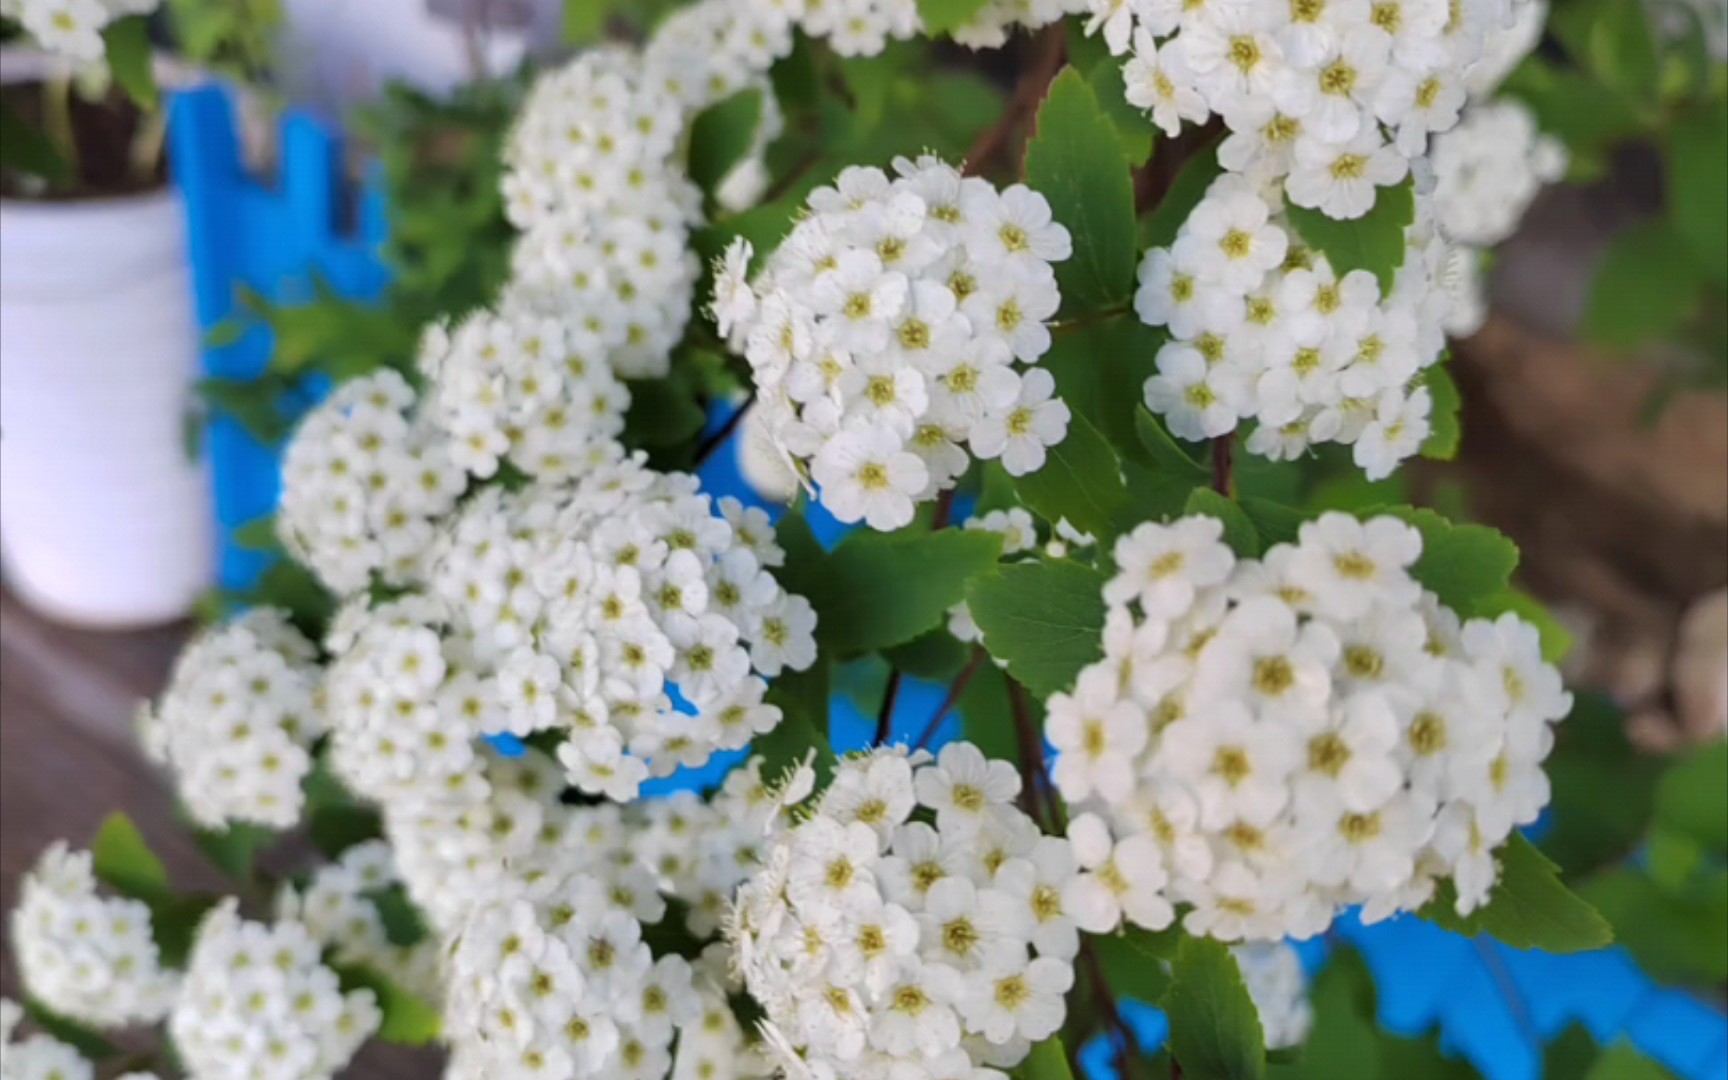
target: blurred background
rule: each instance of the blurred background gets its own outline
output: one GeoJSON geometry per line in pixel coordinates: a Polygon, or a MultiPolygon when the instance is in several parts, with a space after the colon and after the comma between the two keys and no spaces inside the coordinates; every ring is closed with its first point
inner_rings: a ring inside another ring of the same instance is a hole
{"type": "MultiPolygon", "coordinates": [[[[410,357],[424,322],[484,302],[504,275],[510,238],[496,186],[499,143],[536,65],[650,25],[667,0],[170,0],[149,26],[168,100],[160,116],[140,113],[120,95],[54,97],[69,75],[13,45],[0,52],[0,94],[14,111],[62,133],[74,171],[53,184],[0,172],[0,908],[11,909],[19,876],[54,837],[87,838],[111,809],[125,809],[190,885],[218,880],[176,821],[172,796],[133,745],[136,702],[159,691],[182,641],[198,621],[263,594],[281,603],[300,585],[272,553],[276,450],[297,414],[335,380],[410,357]]],[[[1574,1022],[1603,1043],[1625,1033],[1681,1076],[1728,1077],[1728,873],[1719,844],[1681,876],[1625,855],[1647,843],[1664,774],[1728,731],[1728,7],[1638,0],[1559,0],[1541,44],[1503,89],[1566,153],[1565,175],[1541,191],[1487,269],[1480,329],[1454,342],[1451,372],[1464,406],[1457,459],[1424,462],[1379,485],[1321,462],[1302,478],[1306,505],[1348,507],[1409,499],[1504,530],[1523,548],[1519,587],[1543,603],[1573,642],[1564,666],[1582,701],[1553,761],[1557,804],[1543,846],[1615,923],[1623,944],[1611,964],[1551,976],[1614,984],[1620,995],[1564,1016],[1533,1018],[1520,990],[1542,993],[1538,975],[1487,969],[1482,1018],[1412,1008],[1404,1022],[1431,1024],[1490,1076],[1537,1076],[1524,1065],[1496,1069],[1495,1023],[1526,1043],[1523,1063],[1574,1022]],[[1606,800],[1637,812],[1592,813],[1606,800]]],[[[969,139],[940,130],[948,107],[1000,108],[1030,50],[1023,41],[991,55],[944,48],[911,97],[932,115],[896,149],[965,151],[969,139]]],[[[423,1076],[427,1058],[400,1053],[362,1059],[353,1076],[423,1076]]],[[[1436,953],[1407,952],[1438,998],[1448,993],[1436,953]]],[[[747,485],[730,459],[722,483],[747,485]]],[[[0,990],[18,992],[8,963],[0,990]]]]}

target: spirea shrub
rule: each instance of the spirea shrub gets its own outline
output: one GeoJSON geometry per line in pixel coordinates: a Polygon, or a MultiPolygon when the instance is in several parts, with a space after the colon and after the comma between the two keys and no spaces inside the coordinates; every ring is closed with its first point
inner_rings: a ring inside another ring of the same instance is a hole
{"type": "MultiPolygon", "coordinates": [[[[235,898],[181,892],[135,828],[111,819],[84,856],[57,845],[26,880],[12,935],[36,1036],[4,1005],[5,1080],[84,1080],[121,1071],[80,1028],[164,1024],[191,1080],[322,1080],[347,1067],[366,1040],[444,1047],[449,1080],[1052,1080],[1095,1038],[1123,1062],[1144,1056],[1118,1006],[1133,999],[1165,1010],[1174,1062],[1198,1076],[1212,1047],[1257,1075],[1268,1049],[1294,1048],[1363,995],[1308,985],[1287,939],[1323,934],[1348,905],[1370,922],[1404,910],[1459,931],[1559,953],[1606,944],[1609,928],[1519,833],[1550,801],[1544,764],[1570,700],[1556,673],[1556,625],[1510,582],[1518,552],[1498,534],[1407,506],[1400,466],[1457,451],[1459,394],[1446,369],[1446,337],[1482,321],[1481,262],[1565,161],[1519,67],[1541,33],[1542,6],[1530,1],[702,0],[530,77],[492,173],[441,180],[436,208],[405,199],[390,250],[427,271],[390,309],[415,325],[286,323],[255,421],[308,369],[343,376],[287,441],[278,512],[242,536],[282,557],[185,654],[139,730],[195,824],[197,847],[238,882],[235,898]],[[911,677],[944,685],[942,704],[908,718],[911,677]],[[715,491],[739,443],[752,499],[715,491]],[[829,721],[846,699],[876,721],[867,739],[829,721]],[[978,64],[918,37],[1017,53],[978,64]]],[[[584,6],[618,36],[644,21],[637,5],[584,6]]]]}

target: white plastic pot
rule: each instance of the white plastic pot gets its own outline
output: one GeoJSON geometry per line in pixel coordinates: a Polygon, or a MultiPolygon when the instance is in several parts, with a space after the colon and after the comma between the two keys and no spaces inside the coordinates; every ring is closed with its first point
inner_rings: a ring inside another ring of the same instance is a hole
{"type": "MultiPolygon", "coordinates": [[[[119,628],[171,621],[188,613],[213,577],[214,531],[211,493],[205,466],[188,458],[182,434],[199,361],[184,216],[177,193],[168,189],[139,196],[53,202],[0,199],[0,564],[7,587],[51,617],[76,624],[119,628]]],[[[9,57],[7,79],[28,77],[9,57]]]]}

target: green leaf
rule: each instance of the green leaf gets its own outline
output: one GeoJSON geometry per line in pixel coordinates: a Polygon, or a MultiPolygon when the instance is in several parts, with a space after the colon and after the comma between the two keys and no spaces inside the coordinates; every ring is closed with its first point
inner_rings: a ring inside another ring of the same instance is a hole
{"type": "MultiPolygon", "coordinates": [[[[1134,1000],[1150,1005],[1158,1005],[1171,985],[1171,977],[1166,968],[1164,958],[1153,953],[1139,938],[1124,934],[1095,936],[1089,939],[1092,948],[1097,956],[1106,982],[1116,998],[1134,1000]]],[[[1140,935],[1151,936],[1144,931],[1139,931],[1140,935]]]]}
{"type": "Polygon", "coordinates": [[[153,51],[148,35],[148,16],[138,15],[121,18],[109,24],[103,31],[107,60],[115,80],[142,110],[153,110],[160,99],[153,68],[153,51]]]}
{"type": "Polygon", "coordinates": [[[114,812],[104,820],[91,847],[95,875],[103,882],[126,896],[147,901],[169,895],[170,889],[166,868],[149,846],[133,821],[124,813],[114,812]]]}
{"type": "Polygon", "coordinates": [[[1019,1071],[1025,1080],[1074,1080],[1065,1048],[1060,1037],[1054,1036],[1033,1046],[1029,1055],[1019,1071]]]}
{"type": "Polygon", "coordinates": [[[1423,553],[1411,571],[1415,579],[1438,596],[1442,603],[1461,612],[1470,612],[1482,599],[1506,591],[1520,556],[1515,544],[1496,530],[1482,525],[1454,525],[1435,511],[1404,506],[1363,511],[1364,518],[1388,513],[1416,527],[1423,537],[1423,553]]]}
{"type": "Polygon", "coordinates": [[[1603,947],[1613,942],[1613,932],[1607,920],[1587,902],[1566,888],[1557,876],[1555,865],[1518,833],[1499,852],[1500,875],[1487,904],[1467,917],[1458,916],[1454,908],[1456,895],[1449,882],[1441,882],[1434,899],[1419,912],[1420,916],[1449,930],[1470,936],[1485,933],[1516,949],[1540,949],[1553,953],[1579,952],[1603,947]]]}
{"type": "Polygon", "coordinates": [[[1640,0],[1603,0],[1587,5],[1567,5],[1589,10],[1590,15],[1579,33],[1568,34],[1570,46],[1578,47],[1586,66],[1603,82],[1636,104],[1654,97],[1658,78],[1658,56],[1648,14],[1640,0]]]}
{"type": "Polygon", "coordinates": [[[1728,870],[1705,874],[1678,891],[1665,888],[1650,877],[1631,868],[1620,868],[1598,875],[1579,886],[1580,896],[1597,908],[1613,927],[1617,939],[1653,977],[1668,982],[1720,985],[1728,976],[1728,870]]]}
{"type": "Polygon", "coordinates": [[[1648,221],[1631,226],[1616,236],[1597,269],[1579,332],[1587,341],[1610,349],[1625,349],[1653,340],[1667,339],[1677,334],[1698,306],[1703,283],[1701,272],[1688,243],[1674,225],[1664,221],[1648,221]]]}
{"type": "Polygon", "coordinates": [[[1101,572],[1073,561],[1038,559],[1004,565],[974,579],[965,596],[974,620],[983,632],[985,646],[992,656],[1006,663],[1012,676],[1041,698],[1070,689],[1082,668],[1102,657],[1102,632],[1105,620],[1105,606],[1102,595],[1105,578],[1101,572]]]}
{"type": "Polygon", "coordinates": [[[1296,543],[1301,526],[1308,518],[1301,510],[1267,499],[1252,497],[1244,497],[1238,500],[1238,504],[1254,526],[1267,546],[1282,543],[1296,543]]]}
{"type": "Polygon", "coordinates": [[[1552,787],[1552,824],[1541,840],[1542,851],[1559,865],[1563,877],[1574,884],[1586,875],[1624,859],[1637,847],[1647,830],[1654,811],[1656,784],[1662,767],[1658,760],[1637,751],[1626,738],[1624,711],[1603,693],[1576,691],[1572,713],[1556,729],[1555,749],[1544,765],[1552,787]],[[1612,800],[1602,798],[1604,791],[1615,792],[1612,800]]]}
{"type": "Polygon", "coordinates": [[[1666,168],[1670,216],[1679,234],[1688,242],[1700,266],[1717,284],[1728,284],[1728,173],[1728,100],[1720,96],[1709,106],[1696,106],[1679,114],[1669,132],[1666,168]]]}
{"type": "Polygon", "coordinates": [[[1016,488],[1025,506],[1053,525],[1064,518],[1081,531],[1091,533],[1101,541],[1113,533],[1129,503],[1118,459],[1107,442],[1082,414],[1072,413],[1065,439],[1049,449],[1045,466],[1032,473],[1016,478],[1016,488]]]}
{"type": "Polygon", "coordinates": [[[1168,431],[1163,422],[1142,405],[1137,408],[1134,419],[1137,437],[1160,468],[1202,480],[1210,477],[1209,469],[1185,450],[1168,431]]]}
{"type": "Polygon", "coordinates": [[[1019,766],[1021,755],[1005,676],[994,664],[986,664],[978,670],[957,704],[962,720],[962,734],[965,740],[972,743],[990,759],[1006,761],[1019,766]]]}
{"type": "Polygon", "coordinates": [[[404,887],[400,883],[369,891],[364,894],[373,904],[385,929],[386,937],[391,945],[404,948],[416,945],[428,937],[428,930],[419,907],[410,899],[404,887]]]}
{"type": "Polygon", "coordinates": [[[439,1011],[423,999],[405,990],[392,980],[373,969],[364,965],[330,964],[344,993],[361,989],[372,990],[382,1014],[382,1022],[376,1037],[387,1043],[403,1046],[424,1046],[437,1039],[441,1030],[441,1017],[439,1011]]]}
{"type": "Polygon", "coordinates": [[[26,992],[21,1002],[25,1013],[42,1032],[77,1051],[92,1062],[100,1062],[119,1053],[119,1049],[96,1031],[88,1026],[59,1014],[26,992]]]}
{"type": "Polygon", "coordinates": [[[283,386],[279,379],[266,377],[254,380],[242,380],[219,378],[205,378],[195,383],[195,389],[212,411],[224,414],[239,423],[254,439],[268,446],[280,443],[290,431],[290,423],[281,411],[278,402],[283,386]]]}
{"type": "Polygon", "coordinates": [[[932,37],[948,34],[968,24],[985,5],[986,0],[917,0],[917,8],[927,34],[932,37]]]}
{"type": "Polygon", "coordinates": [[[269,514],[251,520],[235,528],[230,537],[236,546],[253,551],[278,552],[282,551],[282,544],[277,532],[277,522],[275,514],[269,514]]]}
{"type": "Polygon", "coordinates": [[[1452,460],[1456,458],[1461,440],[1460,414],[1462,403],[1460,393],[1455,381],[1442,362],[1425,369],[1418,382],[1427,388],[1433,401],[1430,415],[1431,431],[1420,450],[1421,456],[1434,460],[1452,460]]]}
{"type": "Polygon", "coordinates": [[[206,914],[221,901],[218,896],[207,894],[186,894],[163,897],[151,902],[152,935],[164,965],[177,968],[184,966],[189,958],[198,930],[206,914]]]}
{"type": "Polygon", "coordinates": [[[1530,56],[1518,67],[1503,85],[1503,92],[1524,102],[1532,109],[1542,130],[1562,140],[1574,156],[1572,175],[1601,171],[1604,151],[1622,138],[1637,131],[1644,125],[1638,112],[1626,98],[1587,73],[1571,68],[1559,68],[1541,56],[1530,56]]]}
{"type": "Polygon", "coordinates": [[[383,835],[381,818],[377,811],[363,806],[334,804],[315,807],[309,815],[309,832],[314,845],[326,858],[335,859],[344,851],[360,843],[379,838],[383,835]]]}
{"type": "Polygon", "coordinates": [[[1396,1075],[1402,1080],[1410,1080],[1405,1073],[1394,1074],[1385,1068],[1380,1056],[1384,1040],[1375,1023],[1375,994],[1373,982],[1359,954],[1352,948],[1337,948],[1329,956],[1325,968],[1316,979],[1311,994],[1314,1022],[1298,1061],[1269,1069],[1271,1080],[1379,1080],[1396,1075]]]}
{"type": "Polygon", "coordinates": [[[1001,536],[983,531],[950,529],[932,533],[882,533],[866,529],[854,532],[823,560],[822,579],[803,591],[819,614],[817,634],[826,652],[837,658],[883,649],[912,640],[939,624],[951,606],[963,599],[968,580],[993,565],[1000,555],[1001,536]]]}
{"type": "Polygon", "coordinates": [[[1353,270],[1365,270],[1377,276],[1382,294],[1390,293],[1396,272],[1403,263],[1406,251],[1405,231],[1414,222],[1415,206],[1412,180],[1408,178],[1395,186],[1378,188],[1375,205],[1361,217],[1347,220],[1334,219],[1317,210],[1291,204],[1286,207],[1287,216],[1303,243],[1325,255],[1333,270],[1340,278],[1353,270]]]}
{"type": "Polygon", "coordinates": [[[565,44],[575,46],[588,45],[600,39],[604,31],[612,0],[563,0],[563,39],[565,44]]]}
{"type": "Polygon", "coordinates": [[[1542,1080],[1579,1080],[1587,1075],[1588,1071],[1601,1054],[1595,1038],[1581,1022],[1574,1022],[1544,1048],[1542,1080]]]}
{"type": "Polygon", "coordinates": [[[1073,241],[1073,256],[1055,267],[1066,313],[1094,311],[1125,304],[1133,291],[1136,258],[1133,191],[1128,160],[1113,122],[1080,72],[1068,67],[1053,82],[1037,117],[1036,131],[1027,147],[1023,172],[1029,185],[1048,198],[1056,220],[1068,228],[1073,241]]]}
{"type": "Polygon", "coordinates": [[[1690,751],[1663,774],[1656,790],[1656,818],[1662,826],[1694,839],[1705,848],[1720,855],[1728,852],[1728,742],[1719,741],[1690,751]]]}
{"type": "Polygon", "coordinates": [[[688,176],[711,200],[719,185],[748,154],[761,123],[763,112],[763,91],[757,87],[738,92],[706,109],[695,118],[691,125],[688,164],[688,176]]]}
{"type": "Polygon", "coordinates": [[[1173,244],[1180,229],[1194,209],[1203,199],[1207,190],[1222,171],[1213,144],[1207,143],[1184,163],[1169,188],[1151,212],[1141,220],[1139,237],[1142,247],[1168,248],[1173,244]]]}
{"type": "Polygon", "coordinates": [[[1191,492],[1184,509],[1184,515],[1206,515],[1220,520],[1224,527],[1224,540],[1240,558],[1257,558],[1262,551],[1258,530],[1243,509],[1234,501],[1209,488],[1201,487],[1191,492]]]}
{"type": "Polygon", "coordinates": [[[1171,1027],[1170,1048],[1186,1080],[1256,1080],[1265,1074],[1264,1038],[1257,1010],[1248,993],[1236,961],[1225,944],[1208,938],[1186,938],[1181,942],[1173,966],[1173,982],[1163,1002],[1171,1027]]]}
{"type": "Polygon", "coordinates": [[[1149,327],[1130,314],[1089,322],[1056,336],[1051,349],[1041,361],[1056,380],[1058,394],[1073,412],[1084,415],[1122,457],[1149,466],[1155,462],[1136,432],[1136,414],[1141,411],[1145,381],[1156,373],[1156,354],[1168,338],[1164,331],[1149,327]]]}
{"type": "Polygon", "coordinates": [[[1124,153],[1130,166],[1136,168],[1143,166],[1153,154],[1156,131],[1148,115],[1127,101],[1122,65],[1112,58],[1093,67],[1086,79],[1101,106],[1114,125],[1124,153]]]}
{"type": "Polygon", "coordinates": [[[628,383],[632,401],[625,417],[624,441],[632,447],[659,448],[679,446],[695,438],[702,430],[706,420],[706,415],[682,380],[669,379],[637,380],[628,383]]]}
{"type": "Polygon", "coordinates": [[[73,180],[72,170],[58,147],[40,130],[23,119],[7,102],[0,100],[0,165],[43,178],[52,184],[65,185],[73,180]]]}
{"type": "Polygon", "coordinates": [[[971,647],[962,643],[945,629],[935,629],[903,644],[883,651],[883,656],[893,668],[913,677],[935,681],[951,678],[964,666],[971,652],[971,647]]]}
{"type": "Polygon", "coordinates": [[[277,834],[274,830],[255,824],[240,822],[220,831],[197,827],[193,830],[195,842],[208,859],[230,879],[236,881],[250,881],[256,852],[276,840],[277,834]]]}
{"type": "Polygon", "coordinates": [[[297,627],[314,640],[322,640],[324,628],[335,612],[336,600],[304,566],[286,559],[273,563],[261,577],[258,584],[245,598],[252,605],[279,607],[289,612],[297,627]]]}
{"type": "Polygon", "coordinates": [[[1607,1049],[1597,1061],[1586,1076],[1586,1080],[1672,1080],[1672,1074],[1660,1065],[1646,1057],[1627,1042],[1622,1041],[1607,1049]]]}
{"type": "Polygon", "coordinates": [[[819,785],[824,785],[833,773],[834,753],[829,738],[830,666],[826,660],[820,659],[806,672],[789,672],[776,677],[765,699],[783,710],[783,720],[774,729],[753,739],[752,750],[763,757],[762,776],[773,777],[801,762],[812,750],[819,785]]]}

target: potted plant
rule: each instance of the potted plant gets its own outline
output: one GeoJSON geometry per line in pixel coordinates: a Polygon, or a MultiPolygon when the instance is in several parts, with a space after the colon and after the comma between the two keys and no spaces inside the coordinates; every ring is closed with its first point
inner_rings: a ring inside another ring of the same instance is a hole
{"type": "MultiPolygon", "coordinates": [[[[185,438],[198,352],[183,211],[162,155],[165,122],[156,82],[184,81],[185,68],[152,52],[147,25],[151,0],[115,0],[78,5],[0,0],[0,14],[15,20],[27,40],[6,47],[0,66],[4,158],[0,168],[0,293],[0,546],[8,587],[43,612],[72,623],[117,627],[165,622],[186,614],[209,583],[212,560],[210,495],[205,470],[185,438]]],[[[214,57],[225,41],[201,50],[214,57]]]]}

